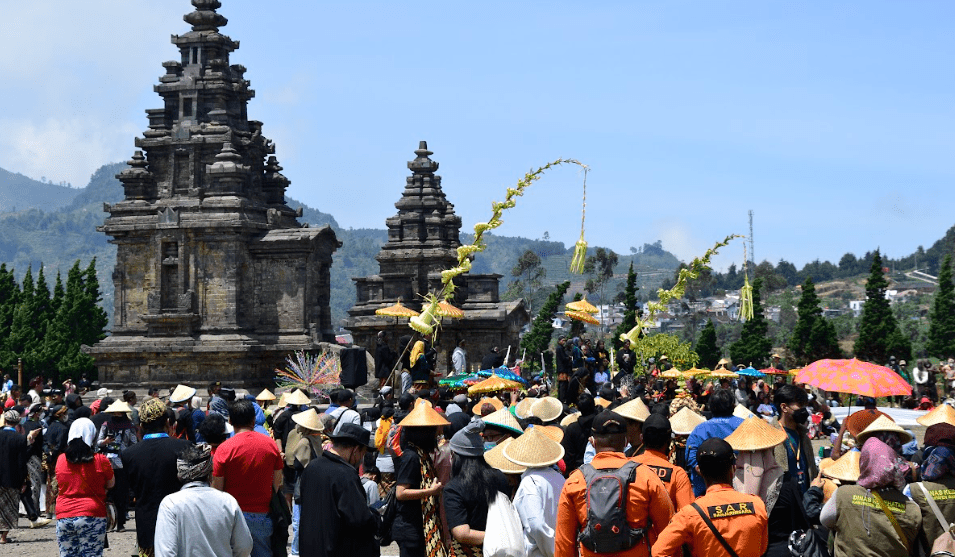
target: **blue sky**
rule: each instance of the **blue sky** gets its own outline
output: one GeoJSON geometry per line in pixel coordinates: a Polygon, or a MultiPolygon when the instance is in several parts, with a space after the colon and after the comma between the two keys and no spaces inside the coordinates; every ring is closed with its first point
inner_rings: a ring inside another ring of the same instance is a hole
{"type": "MultiPolygon", "coordinates": [[[[683,259],[692,258],[729,233],[748,233],[747,210],[754,210],[756,259],[802,264],[816,258],[833,260],[879,247],[892,258],[939,239],[953,223],[955,163],[955,105],[952,101],[955,4],[948,2],[540,2],[352,2],[223,0],[224,32],[242,43],[231,62],[245,65],[257,97],[250,103],[249,117],[263,121],[292,185],[288,194],[331,214],[344,226],[383,228],[399,197],[418,141],[427,140],[441,166],[444,189],[467,228],[489,217],[490,205],[529,168],[563,156],[588,163],[587,241],[627,254],[630,247],[658,240],[683,259]]],[[[147,122],[143,110],[161,106],[152,88],[163,71],[160,63],[178,56],[168,36],[189,30],[181,18],[192,6],[185,0],[54,0],[6,5],[0,27],[0,107],[0,168],[81,186],[99,165],[129,158],[147,122]]],[[[571,245],[579,236],[581,173],[568,168],[551,171],[506,216],[500,234],[553,238],[571,245]]],[[[716,262],[717,268],[742,260],[742,244],[736,241],[716,262]]]]}

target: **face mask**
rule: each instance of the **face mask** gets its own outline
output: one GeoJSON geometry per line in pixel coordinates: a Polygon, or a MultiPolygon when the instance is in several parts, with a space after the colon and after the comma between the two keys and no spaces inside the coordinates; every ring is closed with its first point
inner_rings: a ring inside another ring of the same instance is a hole
{"type": "Polygon", "coordinates": [[[484,444],[484,448],[485,452],[486,452],[494,448],[497,444],[496,442],[485,441],[484,444]]]}
{"type": "Polygon", "coordinates": [[[794,422],[800,425],[805,425],[808,421],[810,414],[809,410],[805,408],[801,408],[792,413],[792,415],[794,422]]]}

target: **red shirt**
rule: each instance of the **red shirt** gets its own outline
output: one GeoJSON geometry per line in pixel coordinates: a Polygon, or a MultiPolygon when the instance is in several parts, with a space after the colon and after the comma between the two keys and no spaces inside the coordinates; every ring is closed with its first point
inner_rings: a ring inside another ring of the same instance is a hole
{"type": "Polygon", "coordinates": [[[106,504],[106,483],[114,477],[112,466],[106,456],[101,454],[96,454],[93,461],[85,463],[71,463],[66,460],[65,454],[61,454],[58,458],[55,469],[57,481],[59,485],[59,491],[56,503],[56,512],[57,518],[79,517],[96,517],[103,518],[107,517],[106,504]]]}
{"type": "Polygon", "coordinates": [[[283,469],[283,461],[274,441],[270,437],[254,431],[247,431],[236,434],[218,447],[213,458],[213,476],[225,479],[224,490],[235,498],[243,512],[256,513],[268,513],[272,492],[274,472],[283,469]]]}
{"type": "Polygon", "coordinates": [[[4,403],[4,409],[9,409],[13,407],[16,403],[17,402],[12,396],[8,396],[7,400],[4,403]]]}

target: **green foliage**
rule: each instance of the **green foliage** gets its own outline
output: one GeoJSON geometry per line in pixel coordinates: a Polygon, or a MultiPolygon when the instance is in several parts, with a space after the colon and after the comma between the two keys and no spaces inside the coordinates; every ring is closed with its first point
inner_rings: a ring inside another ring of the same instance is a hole
{"type": "Polygon", "coordinates": [[[622,343],[619,337],[627,333],[637,325],[637,314],[639,306],[637,295],[638,288],[636,284],[636,275],[632,261],[629,267],[623,300],[624,310],[623,320],[619,326],[618,326],[612,339],[615,350],[622,349],[622,343]]]}
{"type": "Polygon", "coordinates": [[[945,258],[938,275],[938,290],[936,291],[930,316],[930,325],[926,350],[932,356],[944,359],[955,356],[955,286],[952,279],[952,259],[949,253],[945,258]]]}
{"type": "Polygon", "coordinates": [[[714,369],[722,356],[721,351],[717,345],[717,335],[715,327],[712,320],[708,320],[706,324],[700,333],[695,349],[700,359],[699,363],[702,368],[709,369],[714,369]]]}
{"type": "Polygon", "coordinates": [[[541,257],[533,251],[528,249],[518,258],[516,265],[511,270],[511,275],[518,278],[510,286],[507,294],[515,299],[519,297],[524,297],[528,307],[528,311],[532,313],[534,293],[541,288],[543,280],[546,276],[546,271],[543,267],[541,257]]]}
{"type": "Polygon", "coordinates": [[[699,356],[692,348],[691,343],[682,341],[679,337],[664,333],[660,333],[651,335],[640,337],[635,345],[630,346],[637,358],[637,362],[641,367],[651,356],[658,362],[660,356],[666,355],[678,370],[685,370],[695,366],[700,360],[699,356]]]}
{"type": "Polygon", "coordinates": [[[888,283],[883,273],[883,263],[878,249],[874,255],[866,288],[866,300],[863,307],[859,328],[859,335],[854,346],[856,357],[873,362],[883,364],[888,361],[889,356],[907,360],[911,360],[911,343],[901,332],[885,295],[888,283]]]}
{"type": "Polygon", "coordinates": [[[548,349],[553,333],[553,320],[566,293],[570,286],[570,282],[564,282],[556,287],[555,291],[551,293],[533,321],[530,331],[522,338],[520,347],[527,352],[527,358],[525,364],[529,366],[531,370],[538,370],[540,363],[540,355],[548,349]]]}
{"type": "Polygon", "coordinates": [[[797,306],[797,320],[787,346],[798,364],[805,365],[824,358],[838,358],[842,356],[838,343],[838,339],[834,325],[823,317],[819,299],[812,278],[807,278],[803,284],[802,293],[797,306]]]}
{"type": "Polygon", "coordinates": [[[614,269],[618,263],[619,259],[618,255],[612,250],[597,247],[593,256],[587,257],[584,267],[584,273],[592,276],[586,281],[585,290],[589,293],[598,295],[598,306],[605,303],[604,293],[609,282],[613,279],[614,269]]]}
{"type": "Polygon", "coordinates": [[[730,354],[733,362],[739,365],[751,365],[758,369],[763,368],[769,361],[772,349],[772,341],[767,337],[768,329],[768,323],[764,315],[760,297],[760,293],[763,283],[763,278],[757,278],[752,285],[753,307],[753,318],[746,321],[743,325],[740,340],[730,345],[730,354]]]}

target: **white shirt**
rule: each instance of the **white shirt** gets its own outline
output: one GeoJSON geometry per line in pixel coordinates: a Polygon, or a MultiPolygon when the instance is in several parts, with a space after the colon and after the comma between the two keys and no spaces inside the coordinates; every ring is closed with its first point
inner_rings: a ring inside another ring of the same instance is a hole
{"type": "Polygon", "coordinates": [[[466,369],[466,351],[459,346],[454,349],[452,356],[452,365],[455,374],[465,373],[466,369]]]}
{"type": "Polygon", "coordinates": [[[352,423],[359,426],[362,426],[360,414],[352,408],[340,406],[329,414],[337,421],[333,434],[338,434],[343,423],[352,423]]]}
{"type": "Polygon", "coordinates": [[[559,497],[565,481],[562,475],[552,467],[546,468],[530,468],[524,472],[513,502],[522,522],[524,533],[527,557],[553,557],[555,552],[555,534],[559,497]]]}
{"type": "Polygon", "coordinates": [[[253,546],[252,538],[241,509],[233,496],[213,488],[204,482],[189,482],[180,491],[166,496],[159,507],[154,540],[154,557],[171,557],[195,555],[246,557],[250,556],[253,546]]]}

